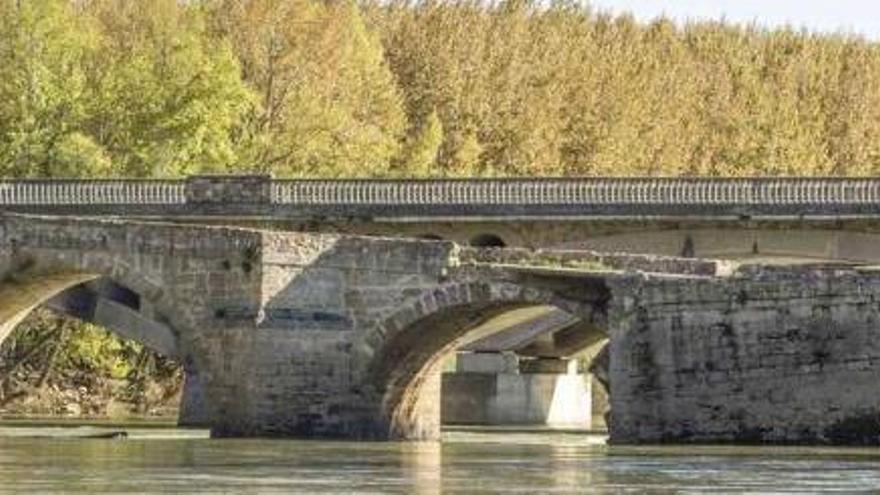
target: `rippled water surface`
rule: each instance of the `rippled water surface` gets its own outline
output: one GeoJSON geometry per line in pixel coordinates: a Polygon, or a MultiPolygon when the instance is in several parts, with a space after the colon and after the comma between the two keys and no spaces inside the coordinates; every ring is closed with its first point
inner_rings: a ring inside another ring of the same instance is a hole
{"type": "Polygon", "coordinates": [[[822,491],[853,492],[880,492],[880,449],[753,448],[749,447],[614,447],[603,445],[601,437],[567,433],[447,432],[443,443],[364,443],[272,440],[209,440],[204,431],[167,428],[127,428],[129,439],[84,439],[77,436],[110,430],[15,426],[0,428],[0,492],[80,492],[323,493],[562,493],[579,492],[602,493],[804,493],[822,491]]]}

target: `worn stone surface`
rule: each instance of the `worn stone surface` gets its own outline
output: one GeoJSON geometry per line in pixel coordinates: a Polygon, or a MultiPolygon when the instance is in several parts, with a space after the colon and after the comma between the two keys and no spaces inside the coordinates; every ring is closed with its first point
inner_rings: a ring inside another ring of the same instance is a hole
{"type": "Polygon", "coordinates": [[[728,279],[696,280],[683,284],[660,280],[634,279],[613,288],[617,297],[610,327],[612,440],[621,443],[670,441],[674,442],[835,443],[880,444],[880,424],[876,420],[880,402],[877,384],[880,379],[880,275],[811,267],[752,269],[728,279]]]}
{"type": "Polygon", "coordinates": [[[112,284],[113,291],[99,293],[90,313],[81,307],[68,308],[127,327],[136,338],[173,348],[194,380],[189,404],[202,404],[204,414],[190,416],[209,423],[216,436],[310,436],[352,438],[434,438],[439,434],[440,363],[470,329],[510,309],[551,304],[581,319],[586,330],[608,328],[613,441],[741,441],[877,443],[874,420],[880,399],[873,389],[880,378],[880,350],[876,333],[880,284],[877,274],[842,267],[744,268],[732,274],[709,262],[585,252],[472,251],[447,241],[425,241],[127,221],[3,215],[0,224],[0,338],[35,307],[85,283],[112,284]]]}
{"type": "Polygon", "coordinates": [[[187,203],[199,204],[212,203],[228,204],[235,203],[251,205],[255,205],[269,202],[271,197],[271,175],[202,175],[188,177],[185,184],[185,197],[187,203]]]}

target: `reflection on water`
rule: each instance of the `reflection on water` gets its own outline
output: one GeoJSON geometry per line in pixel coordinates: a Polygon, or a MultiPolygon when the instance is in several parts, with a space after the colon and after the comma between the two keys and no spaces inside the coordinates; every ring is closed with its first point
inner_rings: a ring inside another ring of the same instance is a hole
{"type": "Polygon", "coordinates": [[[598,437],[572,433],[447,432],[444,443],[367,443],[267,440],[208,440],[204,431],[146,428],[126,428],[130,435],[126,440],[75,438],[98,430],[76,430],[41,427],[0,427],[0,492],[35,491],[125,492],[348,493],[538,493],[557,492],[629,493],[658,492],[699,493],[711,492],[800,493],[824,490],[846,492],[880,490],[880,449],[763,448],[747,447],[608,447],[598,437]]]}

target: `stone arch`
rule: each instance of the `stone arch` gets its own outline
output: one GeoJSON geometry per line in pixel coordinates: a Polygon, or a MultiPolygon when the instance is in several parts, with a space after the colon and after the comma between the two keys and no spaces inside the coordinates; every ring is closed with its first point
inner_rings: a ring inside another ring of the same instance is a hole
{"type": "Polygon", "coordinates": [[[422,233],[424,234],[417,235],[416,238],[421,240],[440,241],[446,240],[443,237],[437,234],[433,233],[422,233]]]}
{"type": "MultiPolygon", "coordinates": [[[[197,344],[181,338],[189,327],[188,313],[179,309],[174,296],[168,289],[159,271],[150,269],[153,264],[148,255],[134,250],[130,252],[109,252],[104,255],[95,255],[88,250],[56,248],[50,249],[29,246],[25,243],[12,241],[0,255],[0,344],[31,313],[40,306],[46,306],[54,298],[100,280],[110,281],[131,295],[136,294],[137,307],[148,305],[152,311],[145,317],[156,327],[164,327],[162,336],[120,331],[120,326],[108,325],[101,321],[90,321],[124,338],[131,339],[180,363],[185,371],[185,382],[179,419],[180,425],[206,425],[209,406],[203,396],[202,378],[199,372],[204,366],[201,353],[192,347],[197,344]]],[[[131,314],[120,314],[119,325],[130,325],[136,309],[132,308],[131,314]]]]}
{"type": "MultiPolygon", "coordinates": [[[[0,284],[0,345],[27,316],[40,306],[46,306],[52,299],[89,283],[110,277],[95,273],[81,272],[32,273],[24,272],[6,276],[0,284]]],[[[176,361],[183,366],[185,377],[184,389],[177,423],[183,426],[205,426],[209,424],[208,405],[204,396],[202,378],[199,372],[201,365],[196,358],[199,353],[189,353],[180,341],[179,329],[170,326],[170,322],[154,320],[150,331],[157,329],[162,331],[162,335],[134,335],[131,331],[109,324],[105,321],[84,319],[126,339],[132,339],[148,348],[176,361]]],[[[135,275],[127,273],[110,279],[122,287],[129,289],[122,281],[141,287],[150,287],[135,275]]],[[[154,293],[143,300],[157,308],[166,303],[161,297],[154,298],[154,293]]],[[[132,315],[123,315],[119,325],[131,324],[132,315]]],[[[76,317],[63,309],[57,312],[76,317]]]]}
{"type": "Polygon", "coordinates": [[[39,276],[28,276],[27,274],[15,276],[7,276],[0,285],[0,344],[4,341],[16,326],[24,320],[30,313],[53,297],[74,286],[99,278],[98,274],[74,272],[61,272],[39,276]]]}
{"type": "Polygon", "coordinates": [[[0,286],[5,286],[10,283],[23,282],[34,288],[41,287],[38,291],[43,295],[41,303],[77,285],[104,278],[133,293],[156,309],[157,314],[167,317],[180,314],[176,307],[175,298],[170,294],[161,278],[139,267],[147,263],[135,253],[122,256],[116,254],[109,256],[92,256],[86,251],[57,249],[53,250],[30,250],[23,248],[14,250],[7,260],[5,274],[0,286]],[[69,284],[58,287],[56,281],[59,277],[72,280],[69,284]]]}
{"type": "Polygon", "coordinates": [[[447,284],[423,292],[371,330],[365,339],[374,351],[368,367],[368,383],[374,387],[379,405],[379,422],[388,430],[384,433],[393,438],[436,438],[439,434],[439,365],[442,357],[452,350],[470,330],[494,317],[511,310],[528,306],[553,305],[582,318],[590,320],[604,319],[604,308],[595,308],[594,303],[575,301],[559,297],[554,291],[508,282],[469,282],[447,284]]]}
{"type": "MultiPolygon", "coordinates": [[[[90,262],[88,256],[82,257],[82,262],[70,263],[63,254],[55,256],[31,257],[18,258],[12,265],[16,268],[9,269],[0,281],[0,344],[4,341],[16,326],[38,307],[47,305],[52,299],[92,282],[103,280],[110,281],[121,288],[138,296],[139,300],[151,305],[162,320],[163,325],[173,328],[174,323],[169,320],[169,315],[174,315],[173,298],[165,291],[160,282],[153,281],[133,270],[102,269],[90,262]],[[55,267],[49,271],[48,266],[55,267]]],[[[158,350],[148,342],[135,339],[148,347],[158,350]]],[[[109,330],[114,331],[119,329],[105,326],[109,330]]],[[[133,338],[123,334],[123,338],[133,338]]]]}
{"type": "Polygon", "coordinates": [[[164,356],[179,361],[180,357],[177,342],[177,331],[152,312],[148,301],[144,301],[139,294],[104,277],[100,277],[91,281],[70,287],[48,300],[43,306],[57,313],[105,328],[123,338],[134,340],[147,348],[164,356]]]}
{"type": "Polygon", "coordinates": [[[469,245],[475,247],[488,247],[501,248],[506,246],[506,242],[498,235],[490,233],[483,233],[472,237],[469,241],[469,245]]]}

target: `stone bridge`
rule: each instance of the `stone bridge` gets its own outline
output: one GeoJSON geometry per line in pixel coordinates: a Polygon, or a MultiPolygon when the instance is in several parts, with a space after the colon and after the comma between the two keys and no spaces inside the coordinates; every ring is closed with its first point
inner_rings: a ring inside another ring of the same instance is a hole
{"type": "Polygon", "coordinates": [[[880,376],[880,277],[867,267],[832,265],[775,268],[690,259],[572,251],[468,248],[449,241],[386,238],[113,219],[5,214],[0,219],[0,341],[34,308],[44,304],[81,318],[96,321],[181,360],[189,373],[186,396],[199,408],[216,436],[280,436],[433,439],[439,432],[439,362],[471,328],[512,309],[550,304],[583,320],[585,330],[610,336],[611,441],[620,443],[654,441],[728,441],[880,443],[880,397],[876,385],[880,376]]]}
{"type": "Polygon", "coordinates": [[[466,245],[635,252],[688,257],[754,259],[880,261],[880,178],[773,178],[717,179],[689,178],[597,178],[434,180],[274,180],[268,176],[196,176],[183,180],[0,180],[0,210],[9,212],[85,216],[103,216],[266,228],[278,230],[442,239],[466,245]]]}

